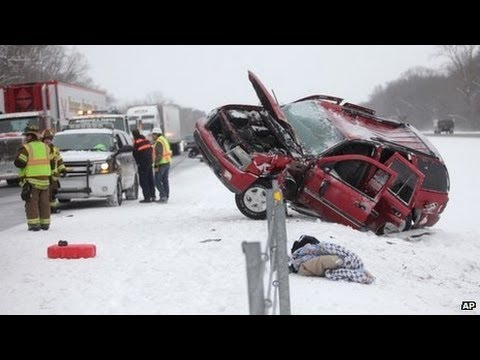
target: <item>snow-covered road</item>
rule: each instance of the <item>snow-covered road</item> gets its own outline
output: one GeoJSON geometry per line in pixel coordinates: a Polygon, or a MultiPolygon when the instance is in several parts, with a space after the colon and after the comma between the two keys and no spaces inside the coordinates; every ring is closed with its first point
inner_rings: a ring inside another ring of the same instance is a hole
{"type": "MultiPolygon", "coordinates": [[[[266,222],[248,220],[236,209],[234,197],[218,180],[207,166],[196,159],[185,159],[192,165],[171,176],[171,198],[168,204],[143,204],[126,200],[120,208],[90,207],[66,210],[54,217],[50,232],[27,232],[24,224],[0,232],[0,314],[248,314],[248,302],[245,260],[241,247],[242,241],[259,241],[265,244],[267,233],[266,222]],[[47,258],[47,247],[64,239],[71,243],[94,243],[97,247],[97,256],[92,259],[70,260],[52,260],[47,258]]],[[[431,138],[444,157],[451,176],[451,199],[440,222],[433,229],[434,235],[421,238],[419,242],[410,242],[397,238],[378,237],[371,233],[361,233],[337,224],[330,224],[295,213],[287,219],[288,246],[302,234],[310,234],[322,240],[336,242],[357,253],[377,279],[372,285],[330,281],[324,278],[310,278],[290,275],[292,314],[479,314],[479,309],[469,312],[459,310],[462,300],[480,301],[480,231],[478,227],[478,215],[480,211],[479,169],[476,163],[480,155],[480,138],[431,138]]]]}

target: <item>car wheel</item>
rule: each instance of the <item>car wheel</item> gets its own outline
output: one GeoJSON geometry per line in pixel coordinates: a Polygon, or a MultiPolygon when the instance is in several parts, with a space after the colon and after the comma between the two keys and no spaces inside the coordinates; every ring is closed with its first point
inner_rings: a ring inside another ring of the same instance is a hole
{"type": "Polygon", "coordinates": [[[139,186],[138,175],[138,173],[135,177],[134,183],[132,187],[126,191],[126,199],[129,200],[134,200],[138,199],[139,186]]]}
{"type": "Polygon", "coordinates": [[[261,220],[266,219],[266,190],[272,186],[266,181],[260,180],[247,189],[243,192],[235,195],[236,204],[241,213],[249,218],[256,220],[261,220]]]}
{"type": "Polygon", "coordinates": [[[116,188],[114,194],[108,197],[107,201],[109,205],[114,207],[117,206],[121,206],[123,198],[123,191],[121,183],[121,179],[118,179],[116,188]]]}

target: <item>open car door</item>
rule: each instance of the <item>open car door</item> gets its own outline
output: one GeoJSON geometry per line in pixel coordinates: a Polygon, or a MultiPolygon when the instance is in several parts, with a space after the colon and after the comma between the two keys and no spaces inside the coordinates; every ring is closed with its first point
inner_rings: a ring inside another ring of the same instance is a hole
{"type": "Polygon", "coordinates": [[[381,201],[389,205],[388,206],[381,204],[388,208],[395,209],[399,214],[400,212],[402,218],[408,218],[411,214],[414,205],[413,203],[417,193],[420,189],[423,183],[425,177],[423,173],[398,153],[396,153],[385,162],[385,166],[392,170],[397,174],[397,178],[390,185],[387,192],[381,201]]]}
{"type": "Polygon", "coordinates": [[[303,187],[299,193],[298,200],[300,204],[313,211],[321,218],[332,222],[336,222],[362,230],[366,229],[366,223],[367,219],[382,196],[397,176],[393,170],[371,158],[360,155],[340,155],[321,159],[307,172],[303,187]]]}

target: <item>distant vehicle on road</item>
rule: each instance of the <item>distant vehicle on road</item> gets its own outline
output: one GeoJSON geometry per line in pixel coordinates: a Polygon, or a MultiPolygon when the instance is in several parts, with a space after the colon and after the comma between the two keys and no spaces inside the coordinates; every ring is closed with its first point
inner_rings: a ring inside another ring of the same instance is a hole
{"type": "Polygon", "coordinates": [[[450,118],[446,118],[448,119],[440,119],[442,120],[435,119],[434,122],[434,133],[436,134],[440,134],[444,133],[449,134],[453,134],[454,132],[454,120],[450,118]]]}
{"type": "Polygon", "coordinates": [[[193,135],[188,135],[184,137],[184,150],[187,151],[188,151],[188,157],[193,158],[197,156],[200,152],[196,143],[193,135]]]}
{"type": "Polygon", "coordinates": [[[173,155],[180,155],[183,150],[183,142],[181,136],[181,129],[180,108],[174,105],[162,104],[164,105],[153,105],[135,106],[128,109],[126,113],[128,119],[128,123],[131,129],[138,128],[141,134],[151,140],[151,132],[153,128],[158,127],[162,129],[164,135],[170,144],[173,155]]]}

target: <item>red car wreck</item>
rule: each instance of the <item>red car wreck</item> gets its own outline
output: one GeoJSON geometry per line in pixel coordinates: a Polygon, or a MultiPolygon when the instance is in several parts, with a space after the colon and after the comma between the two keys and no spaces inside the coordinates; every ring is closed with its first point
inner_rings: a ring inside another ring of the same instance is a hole
{"type": "Polygon", "coordinates": [[[253,219],[264,219],[266,215],[266,188],[270,187],[272,178],[277,179],[291,208],[299,212],[349,226],[359,230],[371,230],[378,234],[432,226],[437,223],[448,201],[449,177],[445,164],[435,147],[416,129],[411,125],[377,117],[374,110],[344,102],[342,98],[320,95],[310,96],[282,106],[278,105],[256,76],[249,71],[249,78],[263,106],[237,105],[228,105],[215,109],[206,117],[197,122],[194,134],[195,140],[205,160],[225,186],[234,193],[238,209],[246,216],[253,219]]]}

